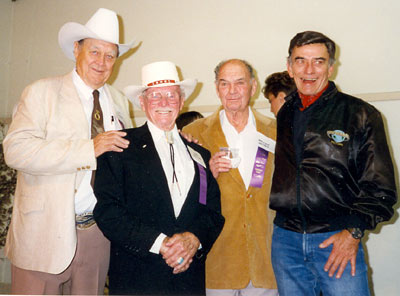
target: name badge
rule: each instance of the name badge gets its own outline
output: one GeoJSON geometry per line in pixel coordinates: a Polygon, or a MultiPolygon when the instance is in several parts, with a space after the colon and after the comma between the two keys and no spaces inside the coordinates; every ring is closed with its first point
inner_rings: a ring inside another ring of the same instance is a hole
{"type": "Polygon", "coordinates": [[[274,153],[275,151],[276,141],[260,133],[258,133],[258,146],[269,152],[270,152],[274,153]]]}
{"type": "Polygon", "coordinates": [[[200,164],[201,165],[205,168],[206,168],[206,166],[202,157],[201,154],[189,146],[187,146],[189,152],[193,160],[200,164]]]}

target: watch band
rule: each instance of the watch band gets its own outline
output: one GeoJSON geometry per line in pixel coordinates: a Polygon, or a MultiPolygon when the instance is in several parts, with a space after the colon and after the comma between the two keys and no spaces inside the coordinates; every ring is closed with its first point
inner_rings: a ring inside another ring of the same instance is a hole
{"type": "Polygon", "coordinates": [[[362,229],[358,228],[346,228],[347,232],[348,230],[350,234],[351,234],[354,239],[361,239],[364,235],[364,231],[362,229]]]}

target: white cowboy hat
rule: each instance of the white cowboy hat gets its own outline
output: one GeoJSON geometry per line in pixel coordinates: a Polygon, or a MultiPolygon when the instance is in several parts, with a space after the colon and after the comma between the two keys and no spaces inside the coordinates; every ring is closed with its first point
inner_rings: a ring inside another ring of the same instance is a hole
{"type": "Polygon", "coordinates": [[[191,95],[195,88],[197,83],[197,79],[186,79],[180,82],[176,66],[174,63],[167,61],[161,61],[148,64],[142,67],[142,85],[131,85],[124,88],[124,92],[131,102],[135,104],[137,107],[141,107],[139,97],[142,93],[145,90],[152,87],[159,87],[177,85],[181,87],[184,91],[185,99],[191,95]]]}
{"type": "Polygon", "coordinates": [[[92,38],[116,44],[119,48],[119,55],[121,56],[134,46],[134,40],[127,44],[119,44],[119,25],[117,16],[115,12],[111,10],[103,8],[99,8],[96,12],[85,25],[73,22],[69,22],[63,25],[60,30],[58,36],[59,44],[65,55],[71,60],[75,61],[73,50],[74,50],[74,42],[87,38],[92,38]]]}

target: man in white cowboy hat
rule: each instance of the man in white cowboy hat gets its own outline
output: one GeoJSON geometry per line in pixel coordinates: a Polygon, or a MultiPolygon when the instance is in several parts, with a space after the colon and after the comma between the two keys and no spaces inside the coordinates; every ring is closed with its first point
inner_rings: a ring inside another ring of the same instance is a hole
{"type": "Polygon", "coordinates": [[[131,145],[121,153],[109,152],[99,157],[95,186],[95,193],[98,200],[94,212],[95,220],[105,235],[111,242],[111,252],[109,276],[110,294],[155,295],[205,295],[205,258],[225,223],[220,211],[220,193],[216,182],[208,166],[210,152],[194,143],[189,143],[179,135],[175,121],[186,97],[190,96],[196,85],[196,80],[187,79],[180,82],[175,64],[168,62],[155,62],[142,67],[142,86],[128,86],[125,91],[130,100],[141,107],[146,114],[147,122],[139,128],[124,130],[131,145]]]}
{"type": "Polygon", "coordinates": [[[109,242],[102,234],[94,222],[92,213],[96,200],[91,184],[92,174],[96,168],[96,158],[107,151],[121,151],[128,146],[128,141],[122,138],[126,134],[116,130],[132,126],[126,97],[106,83],[112,72],[114,64],[118,56],[126,52],[132,45],[119,44],[119,28],[116,12],[101,7],[85,25],[74,23],[67,23],[59,30],[59,43],[66,56],[75,61],[75,69],[66,75],[39,80],[28,86],[24,91],[14,113],[9,131],[4,141],[5,159],[8,165],[19,171],[12,220],[8,234],[5,252],[12,264],[12,294],[58,294],[64,292],[75,294],[102,294],[109,263],[109,242]]]}
{"type": "Polygon", "coordinates": [[[257,86],[253,68],[245,60],[231,59],[219,63],[215,69],[215,86],[222,105],[216,112],[208,117],[197,120],[183,129],[184,133],[189,133],[200,141],[213,155],[210,162],[210,166],[214,176],[217,180],[221,191],[221,199],[222,213],[226,220],[224,228],[208,256],[206,264],[206,279],[207,295],[235,295],[266,296],[277,295],[276,285],[271,263],[270,250],[274,214],[268,207],[269,195],[274,164],[274,151],[276,135],[276,128],[274,120],[266,117],[252,109],[249,105],[251,97],[255,94],[257,86]],[[237,150],[237,157],[229,158],[221,148],[229,148],[233,151],[237,150]]]}

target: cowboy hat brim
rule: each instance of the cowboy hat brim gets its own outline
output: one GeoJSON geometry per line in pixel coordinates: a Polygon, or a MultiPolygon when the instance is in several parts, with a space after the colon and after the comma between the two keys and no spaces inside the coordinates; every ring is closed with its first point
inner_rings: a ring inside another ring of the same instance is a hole
{"type": "Polygon", "coordinates": [[[132,48],[134,44],[134,40],[127,44],[117,44],[113,41],[102,38],[93,32],[85,26],[78,23],[72,22],[68,22],[62,26],[59,32],[58,37],[59,44],[64,54],[71,60],[75,61],[74,50],[74,42],[79,41],[83,39],[90,38],[104,41],[116,44],[119,49],[119,56],[121,56],[127,52],[128,50],[132,48]]]}
{"type": "Polygon", "coordinates": [[[186,79],[184,80],[179,82],[173,83],[167,83],[160,85],[150,86],[142,86],[132,85],[125,87],[123,91],[130,101],[136,106],[140,108],[141,108],[140,102],[139,98],[143,91],[149,88],[156,87],[160,87],[177,85],[182,87],[184,91],[185,95],[185,101],[192,94],[197,84],[197,80],[195,79],[186,79]]]}

